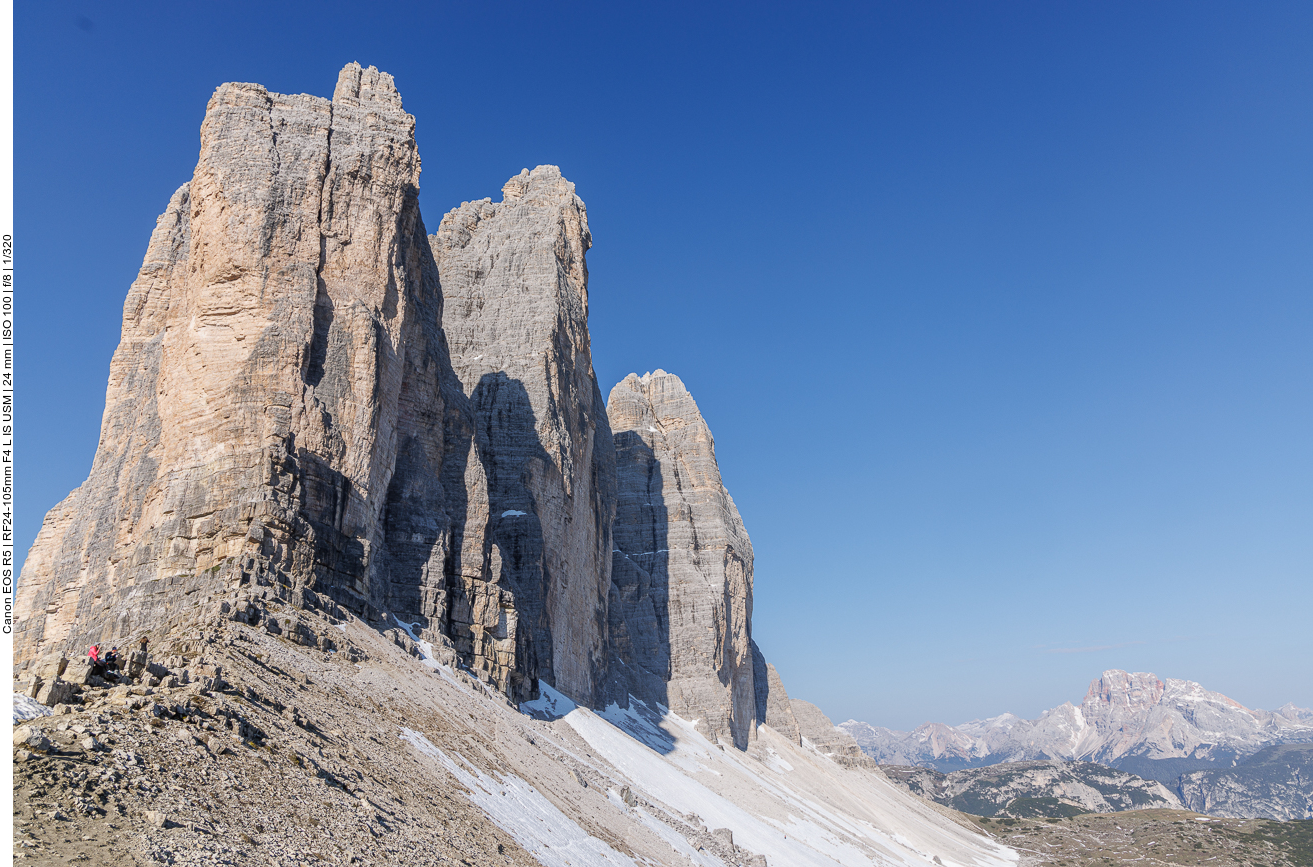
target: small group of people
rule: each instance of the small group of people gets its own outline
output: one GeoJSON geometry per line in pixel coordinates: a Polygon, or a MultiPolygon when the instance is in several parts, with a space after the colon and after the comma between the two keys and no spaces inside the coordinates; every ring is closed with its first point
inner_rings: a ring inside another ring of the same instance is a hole
{"type": "MultiPolygon", "coordinates": [[[[91,673],[99,677],[117,680],[121,675],[121,661],[118,647],[112,647],[106,652],[102,652],[100,644],[93,644],[88,651],[88,659],[91,666],[91,673]]],[[[150,639],[146,636],[142,636],[139,641],[140,650],[143,656],[147,653],[150,639]]]]}
{"type": "Polygon", "coordinates": [[[117,680],[120,670],[120,661],[117,647],[112,647],[108,652],[102,653],[99,645],[92,645],[88,652],[88,659],[91,665],[91,673],[102,678],[109,677],[117,680]]]}

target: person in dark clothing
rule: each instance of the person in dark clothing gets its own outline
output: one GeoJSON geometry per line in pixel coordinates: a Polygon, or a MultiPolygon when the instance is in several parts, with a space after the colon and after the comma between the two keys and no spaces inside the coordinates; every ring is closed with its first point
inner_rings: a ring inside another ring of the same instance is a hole
{"type": "Polygon", "coordinates": [[[104,662],[106,670],[106,674],[118,680],[120,669],[120,661],[117,647],[112,647],[110,651],[104,656],[104,662]]]}

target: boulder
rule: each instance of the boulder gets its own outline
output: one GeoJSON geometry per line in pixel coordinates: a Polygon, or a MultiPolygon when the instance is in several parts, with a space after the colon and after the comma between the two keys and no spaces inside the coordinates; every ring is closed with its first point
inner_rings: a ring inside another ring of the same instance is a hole
{"type": "Polygon", "coordinates": [[[64,674],[69,661],[62,652],[57,651],[44,655],[32,668],[33,675],[47,681],[56,679],[64,674]]]}
{"type": "Polygon", "coordinates": [[[73,684],[57,679],[44,684],[35,696],[36,700],[47,707],[53,707],[58,704],[71,702],[75,694],[75,690],[73,684]]]}
{"type": "Polygon", "coordinates": [[[14,746],[42,752],[48,752],[54,747],[43,731],[31,726],[20,726],[14,730],[13,740],[14,746]]]}
{"type": "Polygon", "coordinates": [[[70,683],[80,686],[84,686],[88,684],[93,676],[91,664],[86,659],[75,661],[69,664],[63,674],[63,679],[70,683]]]}

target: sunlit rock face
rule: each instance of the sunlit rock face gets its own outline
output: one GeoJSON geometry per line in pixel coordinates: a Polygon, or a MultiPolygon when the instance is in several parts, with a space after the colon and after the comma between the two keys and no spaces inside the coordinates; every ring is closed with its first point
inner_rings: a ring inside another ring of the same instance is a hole
{"type": "Polygon", "coordinates": [[[87,481],[49,514],[21,573],[16,657],[29,660],[48,648],[112,639],[206,615],[222,598],[245,592],[277,596],[303,605],[333,599],[363,611],[389,610],[427,620],[439,616],[450,526],[439,478],[445,446],[440,289],[417,203],[419,164],[413,124],[389,75],[352,63],[341,72],[333,99],[272,93],[256,84],[224,84],[211,98],[201,130],[201,154],[192,179],[176,192],[159,221],[125,304],[121,340],[111,365],[100,443],[87,481]]]}
{"type": "Polygon", "coordinates": [[[619,498],[615,522],[610,623],[615,656],[612,688],[621,702],[627,692],[649,703],[663,704],[682,717],[699,720],[714,735],[742,747],[754,736],[757,704],[751,637],[753,553],[737,509],[721,480],[712,435],[691,395],[678,377],[660,370],[640,377],[632,373],[610,391],[608,411],[616,443],[619,498]]]}

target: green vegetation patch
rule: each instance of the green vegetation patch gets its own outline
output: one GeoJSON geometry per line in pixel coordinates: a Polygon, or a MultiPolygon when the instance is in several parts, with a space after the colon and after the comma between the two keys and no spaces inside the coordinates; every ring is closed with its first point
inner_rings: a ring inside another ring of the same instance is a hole
{"type": "Polygon", "coordinates": [[[1018,818],[1070,818],[1090,812],[1073,804],[1067,803],[1053,797],[1040,797],[1038,798],[1016,798],[1007,805],[1006,809],[1007,813],[1018,818]]]}
{"type": "Polygon", "coordinates": [[[1000,808],[998,803],[976,792],[968,791],[955,796],[949,801],[948,806],[965,813],[982,816],[995,816],[999,814],[1000,808]]]}
{"type": "Polygon", "coordinates": [[[1283,851],[1291,863],[1305,867],[1313,867],[1313,820],[1296,820],[1287,822],[1264,821],[1252,831],[1248,832],[1233,830],[1217,825],[1212,826],[1212,831],[1244,844],[1260,846],[1270,844],[1283,851]]]}

